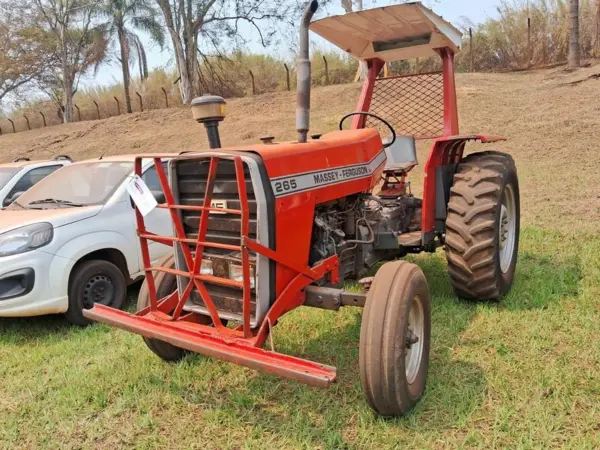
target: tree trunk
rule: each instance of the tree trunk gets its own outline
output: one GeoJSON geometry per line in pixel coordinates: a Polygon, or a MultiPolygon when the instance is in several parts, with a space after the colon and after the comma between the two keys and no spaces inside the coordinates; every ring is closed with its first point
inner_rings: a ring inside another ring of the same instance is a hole
{"type": "MultiPolygon", "coordinates": [[[[365,61],[359,61],[359,63],[355,77],[354,82],[363,81],[367,78],[368,72],[368,67],[365,61]]],[[[354,4],[352,0],[341,0],[342,6],[346,13],[350,13],[354,11],[354,4]]],[[[359,0],[355,2],[357,11],[361,11],[363,8],[363,0],[359,0]]]]}
{"type": "Polygon", "coordinates": [[[179,88],[183,104],[189,104],[194,96],[193,76],[190,76],[188,65],[188,58],[181,39],[177,32],[172,27],[166,26],[170,34],[175,52],[175,58],[176,64],[179,74],[179,88]]]}
{"type": "Polygon", "coordinates": [[[130,82],[129,59],[128,45],[126,36],[125,31],[121,23],[118,28],[118,35],[120,46],[121,60],[123,79],[124,93],[125,97],[126,109],[129,114],[133,112],[131,101],[130,90],[130,82]]]}
{"type": "Polygon", "coordinates": [[[569,44],[568,67],[571,70],[577,70],[580,66],[580,40],[579,35],[580,31],[579,20],[579,0],[570,0],[569,9],[569,44]]]}
{"type": "Polygon", "coordinates": [[[60,32],[61,44],[61,59],[63,82],[63,87],[65,99],[63,119],[63,123],[71,123],[73,120],[73,83],[70,70],[68,66],[68,50],[67,46],[64,26],[61,26],[60,32]]]}

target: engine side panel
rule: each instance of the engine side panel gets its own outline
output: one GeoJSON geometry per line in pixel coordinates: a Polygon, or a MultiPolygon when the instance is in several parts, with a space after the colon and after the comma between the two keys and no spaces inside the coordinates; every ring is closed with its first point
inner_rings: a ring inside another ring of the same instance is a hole
{"type": "MultiPolygon", "coordinates": [[[[276,200],[276,250],[296,257],[303,264],[308,264],[315,213],[315,208],[320,204],[370,190],[379,182],[386,158],[380,136],[376,130],[366,129],[335,132],[324,135],[321,139],[305,144],[278,144],[262,146],[256,149],[262,156],[270,178],[276,200]]],[[[277,267],[277,293],[279,294],[294,276],[294,272],[284,267],[277,267]]]]}

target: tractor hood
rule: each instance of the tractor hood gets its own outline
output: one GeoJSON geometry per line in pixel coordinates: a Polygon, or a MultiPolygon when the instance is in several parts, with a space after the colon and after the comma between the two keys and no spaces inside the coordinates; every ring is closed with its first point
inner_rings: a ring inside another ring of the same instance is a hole
{"type": "Polygon", "coordinates": [[[31,209],[23,210],[0,210],[0,234],[6,232],[25,226],[37,223],[47,222],[51,224],[56,228],[93,217],[99,213],[102,209],[103,205],[95,205],[76,208],[74,207],[69,207],[41,210],[35,210],[31,209]]]}

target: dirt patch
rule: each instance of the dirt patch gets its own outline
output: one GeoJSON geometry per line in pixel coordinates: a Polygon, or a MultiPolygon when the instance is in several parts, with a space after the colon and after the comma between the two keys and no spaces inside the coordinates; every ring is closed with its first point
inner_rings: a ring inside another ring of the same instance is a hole
{"type": "MultiPolygon", "coordinates": [[[[575,72],[566,72],[559,68],[509,74],[459,74],[457,81],[462,133],[478,132],[506,136],[508,141],[494,145],[494,149],[511,153],[516,160],[520,177],[524,225],[537,225],[569,231],[596,231],[600,229],[600,152],[598,148],[600,117],[600,79],[571,84],[600,72],[600,64],[575,72]]],[[[173,108],[125,115],[108,119],[46,128],[0,137],[0,160],[7,161],[19,156],[44,157],[67,153],[78,160],[98,157],[103,154],[154,153],[200,150],[208,146],[203,128],[194,123],[187,108],[173,108]]],[[[261,136],[273,135],[279,140],[293,139],[295,135],[295,93],[284,92],[228,101],[229,116],[221,126],[223,145],[256,143],[261,136]]],[[[361,86],[354,84],[314,89],[312,103],[312,131],[323,132],[336,129],[340,117],[354,109],[361,86]]],[[[414,191],[420,193],[423,172],[416,168],[413,178],[414,191]]],[[[429,142],[420,145],[421,163],[425,161],[429,142]]],[[[479,149],[473,144],[470,150],[479,149]]]]}

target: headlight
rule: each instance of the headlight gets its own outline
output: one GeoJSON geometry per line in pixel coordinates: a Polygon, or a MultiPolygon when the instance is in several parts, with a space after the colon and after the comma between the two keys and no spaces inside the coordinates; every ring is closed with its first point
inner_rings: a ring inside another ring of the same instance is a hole
{"type": "MultiPolygon", "coordinates": [[[[230,264],[229,267],[229,278],[234,281],[239,282],[243,282],[243,270],[242,266],[230,264]]],[[[255,289],[255,279],[253,267],[250,267],[250,285],[251,289],[255,289]]]]}
{"type": "Polygon", "coordinates": [[[53,237],[53,226],[49,223],[38,223],[19,228],[0,235],[0,257],[8,256],[28,252],[44,246],[51,242],[53,237]]]}

